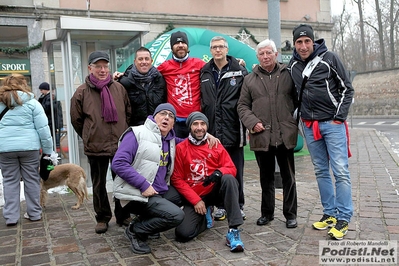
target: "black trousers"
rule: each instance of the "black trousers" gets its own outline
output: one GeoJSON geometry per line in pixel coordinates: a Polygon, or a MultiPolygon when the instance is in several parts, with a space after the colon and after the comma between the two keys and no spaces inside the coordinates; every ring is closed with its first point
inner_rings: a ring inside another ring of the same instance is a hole
{"type": "Polygon", "coordinates": [[[277,147],[269,147],[269,151],[265,152],[261,151],[255,151],[255,155],[260,171],[260,182],[262,191],[261,208],[261,213],[262,217],[267,217],[269,218],[274,217],[275,203],[275,164],[276,158],[280,169],[280,174],[282,178],[283,188],[283,214],[286,219],[294,219],[297,215],[297,197],[295,175],[294,153],[293,149],[286,149],[284,145],[281,145],[277,147]]]}
{"type": "MultiPolygon", "coordinates": [[[[237,227],[244,223],[240,211],[238,197],[239,190],[238,186],[238,182],[234,176],[230,175],[223,175],[220,183],[215,185],[211,192],[202,198],[206,206],[212,206],[217,204],[218,202],[223,201],[227,214],[228,223],[229,227],[237,227]]],[[[196,213],[193,205],[187,202],[183,202],[184,206],[183,210],[185,214],[184,220],[175,230],[176,240],[180,242],[186,242],[196,237],[207,228],[206,223],[206,216],[196,213]]]]}
{"type": "Polygon", "coordinates": [[[133,231],[139,234],[144,238],[151,234],[168,230],[177,226],[183,221],[184,213],[178,205],[182,204],[180,195],[177,192],[174,187],[169,187],[169,191],[162,195],[156,195],[148,198],[148,202],[135,201],[131,201],[123,207],[123,213],[133,213],[140,216],[140,219],[134,223],[133,231]]]}
{"type": "Polygon", "coordinates": [[[238,197],[239,201],[240,209],[244,208],[245,201],[244,196],[244,184],[243,180],[244,170],[244,147],[225,147],[225,148],[229,154],[237,170],[236,178],[239,184],[239,193],[238,197]]]}
{"type": "MultiPolygon", "coordinates": [[[[104,222],[108,223],[112,217],[112,213],[110,205],[106,188],[106,181],[109,164],[112,162],[113,156],[87,156],[89,162],[91,174],[91,178],[93,187],[93,203],[94,209],[96,213],[96,218],[97,222],[104,222]]],[[[113,179],[115,177],[115,173],[111,171],[113,179]]]]}

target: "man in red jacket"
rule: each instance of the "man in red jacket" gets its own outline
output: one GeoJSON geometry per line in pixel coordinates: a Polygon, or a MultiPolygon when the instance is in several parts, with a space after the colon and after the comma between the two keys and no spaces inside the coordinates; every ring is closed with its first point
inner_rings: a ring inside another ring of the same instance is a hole
{"type": "Polygon", "coordinates": [[[200,70],[206,63],[199,58],[189,57],[189,43],[188,38],[185,32],[178,31],[171,34],[170,41],[170,45],[172,52],[172,58],[164,62],[156,68],[162,74],[166,82],[167,96],[167,101],[173,105],[177,114],[174,129],[176,136],[182,138],[186,138],[189,133],[186,126],[186,119],[191,112],[200,111],[201,107],[200,99],[201,95],[200,88],[200,70]]]}
{"type": "Polygon", "coordinates": [[[177,241],[186,242],[194,238],[207,228],[207,207],[211,208],[222,200],[227,213],[229,228],[228,232],[226,236],[227,245],[230,246],[232,252],[241,252],[245,249],[240,237],[240,232],[238,228],[243,222],[238,199],[239,187],[238,182],[235,177],[236,173],[236,169],[229,155],[225,149],[221,144],[210,149],[207,144],[207,131],[209,123],[207,117],[200,112],[193,112],[187,118],[186,124],[190,130],[189,137],[176,146],[176,155],[174,172],[171,178],[171,183],[182,196],[184,199],[184,209],[185,217],[182,223],[175,230],[177,241]]]}

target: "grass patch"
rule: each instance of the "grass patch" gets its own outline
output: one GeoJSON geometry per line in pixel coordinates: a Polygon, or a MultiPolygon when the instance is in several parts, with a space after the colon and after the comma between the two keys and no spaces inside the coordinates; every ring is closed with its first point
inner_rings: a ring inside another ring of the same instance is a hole
{"type": "MultiPolygon", "coordinates": [[[[249,144],[244,147],[244,159],[248,161],[249,160],[256,160],[255,156],[253,151],[250,150],[249,144]]],[[[302,147],[302,149],[296,152],[294,152],[294,156],[300,156],[309,155],[309,153],[307,149],[303,149],[302,147]]]]}

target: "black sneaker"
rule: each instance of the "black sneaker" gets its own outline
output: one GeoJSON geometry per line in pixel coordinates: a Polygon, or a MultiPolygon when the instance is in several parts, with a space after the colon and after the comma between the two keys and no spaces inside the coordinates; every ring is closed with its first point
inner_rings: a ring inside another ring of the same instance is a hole
{"type": "Polygon", "coordinates": [[[137,254],[146,254],[151,253],[151,248],[147,245],[145,241],[143,241],[132,232],[129,230],[130,226],[126,227],[124,235],[131,243],[131,247],[133,252],[137,254]]]}

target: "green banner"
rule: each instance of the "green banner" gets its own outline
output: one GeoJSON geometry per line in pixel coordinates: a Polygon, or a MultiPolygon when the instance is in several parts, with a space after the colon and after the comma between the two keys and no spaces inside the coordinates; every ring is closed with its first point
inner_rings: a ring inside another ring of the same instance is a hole
{"type": "Polygon", "coordinates": [[[17,73],[24,75],[30,75],[30,63],[29,59],[0,59],[0,74],[7,75],[17,73]]]}

